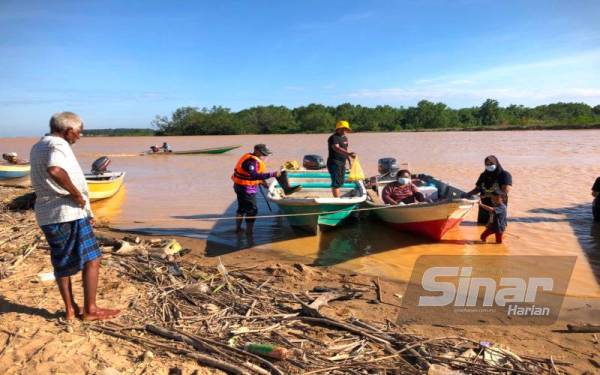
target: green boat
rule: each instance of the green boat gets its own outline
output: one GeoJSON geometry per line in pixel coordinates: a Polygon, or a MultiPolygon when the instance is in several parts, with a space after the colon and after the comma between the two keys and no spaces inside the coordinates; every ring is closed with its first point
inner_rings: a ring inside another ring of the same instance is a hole
{"type": "Polygon", "coordinates": [[[233,146],[229,146],[210,148],[196,150],[176,151],[167,152],[163,151],[154,152],[150,151],[146,151],[141,155],[181,155],[204,154],[220,154],[242,147],[239,145],[235,145],[233,146]]]}
{"type": "Polygon", "coordinates": [[[341,224],[351,213],[355,208],[366,200],[367,194],[362,181],[351,182],[346,181],[341,188],[342,196],[338,198],[333,198],[331,190],[331,180],[328,172],[314,171],[287,171],[290,185],[302,185],[302,190],[286,196],[278,182],[274,180],[269,184],[268,200],[276,204],[285,215],[293,215],[286,217],[291,226],[316,234],[321,230],[332,228],[341,224]]]}

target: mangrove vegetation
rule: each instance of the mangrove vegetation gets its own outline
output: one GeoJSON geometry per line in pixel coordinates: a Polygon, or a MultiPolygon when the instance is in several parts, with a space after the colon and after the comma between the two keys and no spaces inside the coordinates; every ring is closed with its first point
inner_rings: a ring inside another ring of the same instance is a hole
{"type": "Polygon", "coordinates": [[[450,108],[445,104],[422,100],[414,107],[393,107],[388,105],[369,107],[347,103],[336,106],[327,106],[319,104],[312,104],[291,109],[283,106],[258,106],[234,112],[227,108],[216,105],[210,108],[182,107],[175,110],[170,117],[156,116],[152,123],[158,135],[214,135],[239,134],[330,133],[336,120],[343,119],[349,121],[354,131],[365,132],[417,130],[468,129],[479,130],[509,128],[527,129],[532,128],[597,127],[600,123],[600,105],[593,106],[583,103],[557,103],[532,107],[518,105],[500,106],[497,100],[488,99],[481,106],[457,109],[450,108]]]}

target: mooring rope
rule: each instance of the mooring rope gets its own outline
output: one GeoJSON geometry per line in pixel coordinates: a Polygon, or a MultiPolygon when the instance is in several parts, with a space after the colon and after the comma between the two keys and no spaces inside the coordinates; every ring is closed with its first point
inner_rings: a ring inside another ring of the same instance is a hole
{"type": "MultiPolygon", "coordinates": [[[[341,212],[356,212],[371,211],[403,207],[405,206],[389,205],[383,206],[359,208],[354,208],[350,210],[343,209],[337,210],[313,212],[289,214],[276,214],[266,215],[244,216],[245,219],[262,219],[273,218],[296,217],[333,214],[341,212]]],[[[189,218],[184,218],[160,219],[150,221],[152,222],[169,222],[175,220],[212,221],[233,220],[241,218],[237,216],[219,216],[200,218],[194,218],[193,216],[189,218]]],[[[404,205],[409,207],[411,206],[415,207],[420,204],[412,204],[410,205],[404,205]]],[[[110,223],[116,223],[111,221],[110,221],[110,223]]]]}
{"type": "MultiPolygon", "coordinates": [[[[291,217],[309,216],[322,215],[333,214],[341,212],[352,212],[367,211],[398,207],[396,206],[382,206],[380,207],[356,208],[349,210],[344,209],[327,211],[313,212],[304,213],[286,214],[259,215],[255,216],[244,216],[244,218],[251,219],[264,219],[268,218],[291,217]]],[[[228,216],[222,217],[197,218],[193,220],[204,221],[209,221],[230,220],[238,218],[237,216],[228,216]]]]}

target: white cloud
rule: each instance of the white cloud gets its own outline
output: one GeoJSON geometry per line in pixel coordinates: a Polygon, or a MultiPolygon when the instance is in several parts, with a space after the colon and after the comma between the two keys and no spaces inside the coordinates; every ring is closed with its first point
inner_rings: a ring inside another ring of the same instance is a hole
{"type": "Polygon", "coordinates": [[[346,97],[357,100],[368,101],[373,104],[395,103],[400,104],[411,104],[423,99],[439,101],[454,105],[474,105],[488,98],[495,98],[506,104],[513,103],[531,105],[560,101],[583,101],[592,104],[600,104],[600,50],[592,50],[586,52],[530,62],[495,66],[480,70],[458,74],[419,79],[411,84],[393,87],[371,88],[352,91],[346,97]]]}
{"type": "Polygon", "coordinates": [[[454,85],[468,85],[474,83],[474,81],[466,79],[456,79],[458,80],[453,80],[448,82],[449,84],[454,85]]]}
{"type": "Polygon", "coordinates": [[[600,50],[593,50],[587,52],[574,55],[519,64],[494,67],[489,69],[478,72],[472,75],[470,79],[475,80],[482,80],[513,75],[521,73],[534,71],[539,69],[548,70],[548,68],[566,68],[584,65],[588,66],[592,64],[596,64],[600,63],[600,50]]]}
{"type": "Polygon", "coordinates": [[[436,79],[420,79],[415,81],[415,84],[420,85],[424,85],[431,84],[436,82],[436,79]]]}
{"type": "Polygon", "coordinates": [[[528,90],[505,88],[469,89],[451,88],[439,89],[441,88],[421,89],[408,88],[364,89],[349,93],[348,97],[355,100],[364,100],[375,103],[387,103],[412,104],[424,99],[435,101],[441,101],[453,105],[475,105],[490,97],[501,101],[504,105],[511,104],[537,105],[547,103],[562,101],[586,102],[592,104],[600,104],[600,89],[580,88],[574,88],[554,89],[550,90],[544,89],[532,89],[528,90]]]}
{"type": "MultiPolygon", "coordinates": [[[[520,63],[494,66],[481,70],[459,74],[420,79],[415,81],[415,84],[448,84],[481,83],[500,79],[526,77],[531,73],[536,74],[540,72],[544,74],[550,73],[556,69],[573,69],[576,67],[594,67],[600,77],[600,49],[596,49],[581,53],[524,63],[520,63]]],[[[571,71],[572,75],[576,75],[577,71],[571,71]]]]}

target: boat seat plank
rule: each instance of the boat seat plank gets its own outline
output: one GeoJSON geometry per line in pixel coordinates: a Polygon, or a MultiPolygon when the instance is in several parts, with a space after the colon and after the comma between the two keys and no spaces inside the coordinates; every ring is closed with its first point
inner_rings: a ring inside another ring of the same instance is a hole
{"type": "MultiPolygon", "coordinates": [[[[291,180],[289,185],[302,185],[303,188],[312,189],[322,189],[331,188],[331,183],[329,182],[327,183],[311,182],[295,181],[291,180]]],[[[356,184],[354,183],[344,183],[341,188],[344,189],[354,189],[356,188],[356,184]]],[[[279,185],[276,186],[279,187],[279,185]]]]}

